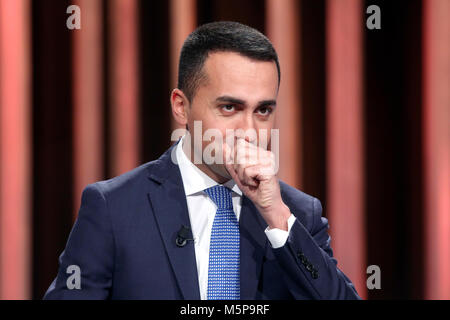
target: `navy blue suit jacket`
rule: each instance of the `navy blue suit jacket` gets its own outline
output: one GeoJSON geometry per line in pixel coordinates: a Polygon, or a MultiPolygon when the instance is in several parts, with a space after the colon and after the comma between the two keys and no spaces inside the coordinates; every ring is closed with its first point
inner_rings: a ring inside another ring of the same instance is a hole
{"type": "MultiPolygon", "coordinates": [[[[183,247],[178,247],[175,242],[177,233],[182,225],[190,226],[187,204],[179,167],[170,160],[172,147],[156,161],[150,162],[120,176],[87,186],[83,193],[78,217],[72,229],[65,248],[59,259],[59,272],[43,298],[50,299],[200,299],[194,245],[191,240],[183,247]],[[67,289],[67,279],[72,275],[66,271],[70,265],[77,265],[81,272],[81,289],[67,289]]],[[[282,199],[297,218],[291,230],[287,243],[281,248],[273,249],[264,232],[267,225],[251,201],[243,196],[240,219],[241,299],[359,299],[358,295],[349,279],[337,267],[337,263],[332,254],[327,219],[321,217],[322,208],[318,200],[281,182],[282,199]]]]}

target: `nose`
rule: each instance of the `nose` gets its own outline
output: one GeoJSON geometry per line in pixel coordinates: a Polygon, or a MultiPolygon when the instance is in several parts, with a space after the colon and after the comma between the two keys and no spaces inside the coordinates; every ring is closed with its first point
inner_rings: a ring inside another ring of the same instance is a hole
{"type": "Polygon", "coordinates": [[[246,113],[242,113],[242,116],[238,124],[236,132],[236,137],[239,138],[245,139],[247,142],[255,144],[257,143],[257,134],[254,117],[252,112],[244,112],[246,113]]]}

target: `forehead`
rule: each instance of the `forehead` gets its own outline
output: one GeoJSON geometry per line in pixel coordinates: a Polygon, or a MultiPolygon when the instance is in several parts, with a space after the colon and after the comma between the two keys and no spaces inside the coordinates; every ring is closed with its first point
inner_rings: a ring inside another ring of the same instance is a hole
{"type": "Polygon", "coordinates": [[[210,53],[204,64],[203,72],[205,72],[207,79],[207,85],[210,89],[239,91],[260,90],[270,91],[276,94],[278,87],[278,73],[275,61],[262,61],[249,58],[234,52],[215,52],[210,53]]]}

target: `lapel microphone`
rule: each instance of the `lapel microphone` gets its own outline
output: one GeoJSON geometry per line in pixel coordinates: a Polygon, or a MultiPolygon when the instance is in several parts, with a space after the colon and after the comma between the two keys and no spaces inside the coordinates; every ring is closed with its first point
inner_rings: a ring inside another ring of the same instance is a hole
{"type": "Polygon", "coordinates": [[[191,231],[189,227],[187,226],[182,225],[180,229],[177,234],[175,242],[178,247],[183,247],[186,245],[187,241],[192,241],[194,240],[191,235],[191,231]]]}

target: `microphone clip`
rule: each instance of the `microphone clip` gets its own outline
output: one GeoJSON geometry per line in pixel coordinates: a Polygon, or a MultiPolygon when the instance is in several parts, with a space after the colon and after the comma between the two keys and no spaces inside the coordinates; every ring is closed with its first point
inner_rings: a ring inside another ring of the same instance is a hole
{"type": "Polygon", "coordinates": [[[187,241],[194,241],[194,239],[192,237],[190,228],[187,226],[182,225],[182,226],[178,232],[176,237],[175,242],[178,247],[184,247],[187,243],[187,241]]]}

